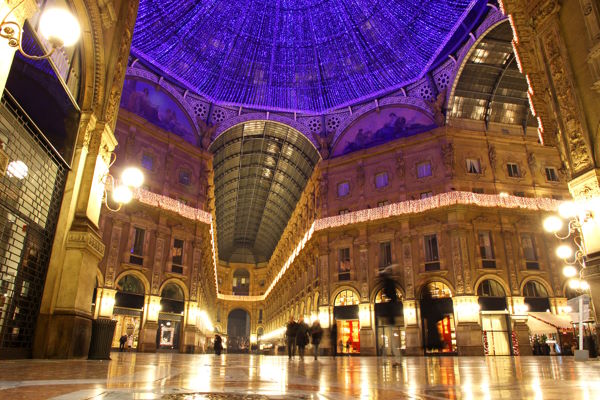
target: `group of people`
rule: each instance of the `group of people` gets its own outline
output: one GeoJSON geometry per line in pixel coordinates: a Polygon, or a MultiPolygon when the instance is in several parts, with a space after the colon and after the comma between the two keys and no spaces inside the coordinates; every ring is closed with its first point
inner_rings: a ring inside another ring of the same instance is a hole
{"type": "Polygon", "coordinates": [[[129,350],[130,352],[133,346],[133,335],[130,335],[124,334],[120,337],[119,342],[119,351],[121,352],[125,351],[127,345],[128,352],[129,350]]]}
{"type": "Polygon", "coordinates": [[[290,319],[287,324],[285,333],[287,344],[289,360],[295,356],[296,348],[301,359],[303,359],[305,354],[305,348],[309,343],[312,343],[314,351],[314,359],[317,360],[319,350],[319,346],[323,335],[323,331],[318,320],[313,321],[312,327],[308,325],[301,316],[298,321],[295,321],[294,316],[290,316],[290,319]]]}

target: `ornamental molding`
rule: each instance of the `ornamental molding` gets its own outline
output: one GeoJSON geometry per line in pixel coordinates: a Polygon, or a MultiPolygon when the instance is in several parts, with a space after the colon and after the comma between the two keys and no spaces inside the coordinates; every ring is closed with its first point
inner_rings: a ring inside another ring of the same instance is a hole
{"type": "Polygon", "coordinates": [[[78,231],[70,231],[67,236],[66,247],[68,249],[84,249],[89,251],[95,255],[100,259],[104,256],[105,246],[100,239],[97,234],[92,232],[78,231]]]}

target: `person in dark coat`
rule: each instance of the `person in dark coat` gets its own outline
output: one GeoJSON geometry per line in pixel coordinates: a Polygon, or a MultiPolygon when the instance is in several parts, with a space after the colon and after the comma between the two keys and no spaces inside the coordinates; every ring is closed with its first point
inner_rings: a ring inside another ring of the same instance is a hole
{"type": "Polygon", "coordinates": [[[119,340],[119,351],[122,352],[125,350],[125,345],[127,341],[128,336],[124,334],[124,335],[121,336],[119,340]]]}
{"type": "Polygon", "coordinates": [[[293,316],[291,316],[286,326],[286,331],[285,333],[288,351],[288,356],[290,360],[295,355],[296,341],[296,334],[298,329],[298,325],[295,321],[293,316]]]}
{"type": "Polygon", "coordinates": [[[337,355],[338,342],[337,339],[337,322],[334,318],[331,328],[330,335],[332,351],[332,356],[335,358],[337,355]]]}
{"type": "Polygon", "coordinates": [[[301,359],[304,360],[305,348],[309,341],[309,329],[308,325],[304,322],[304,318],[301,316],[297,324],[296,337],[296,346],[298,347],[298,351],[301,359]]]}
{"type": "Polygon", "coordinates": [[[223,339],[219,336],[221,335],[215,335],[214,342],[214,350],[216,355],[220,356],[223,349],[222,340],[223,339]]]}
{"type": "Polygon", "coordinates": [[[318,320],[315,320],[312,325],[310,329],[310,333],[313,346],[314,350],[314,359],[317,360],[318,356],[319,349],[319,345],[321,341],[323,333],[323,331],[318,320]]]}

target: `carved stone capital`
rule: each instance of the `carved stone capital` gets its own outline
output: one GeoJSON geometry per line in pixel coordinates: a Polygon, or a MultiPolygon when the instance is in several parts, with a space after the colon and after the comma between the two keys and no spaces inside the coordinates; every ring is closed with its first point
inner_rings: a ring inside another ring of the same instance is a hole
{"type": "Polygon", "coordinates": [[[98,260],[102,258],[104,254],[105,246],[97,233],[89,231],[70,231],[67,236],[66,247],[68,249],[83,249],[88,251],[92,253],[98,257],[98,260]]]}
{"type": "Polygon", "coordinates": [[[568,186],[571,193],[575,199],[586,199],[600,196],[600,168],[596,168],[577,177],[568,182],[568,186]]]}

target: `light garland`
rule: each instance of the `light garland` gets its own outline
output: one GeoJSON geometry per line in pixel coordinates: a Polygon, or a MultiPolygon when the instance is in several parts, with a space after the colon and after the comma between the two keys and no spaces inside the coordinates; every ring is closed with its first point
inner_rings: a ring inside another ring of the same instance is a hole
{"type": "Polygon", "coordinates": [[[295,246],[264,294],[256,296],[239,296],[219,293],[217,271],[217,255],[215,235],[212,215],[205,211],[187,206],[180,202],[163,195],[150,192],[139,188],[134,193],[134,198],[144,204],[174,212],[185,218],[209,224],[217,298],[223,300],[250,302],[264,301],[275,287],[310,240],[315,232],[344,226],[389,218],[404,215],[417,214],[431,210],[456,205],[467,205],[491,208],[495,207],[511,209],[517,208],[534,211],[556,211],[561,203],[557,200],[546,198],[529,198],[507,195],[483,194],[459,191],[444,193],[423,199],[399,202],[380,207],[356,211],[341,215],[336,215],[315,220],[295,246]]]}

